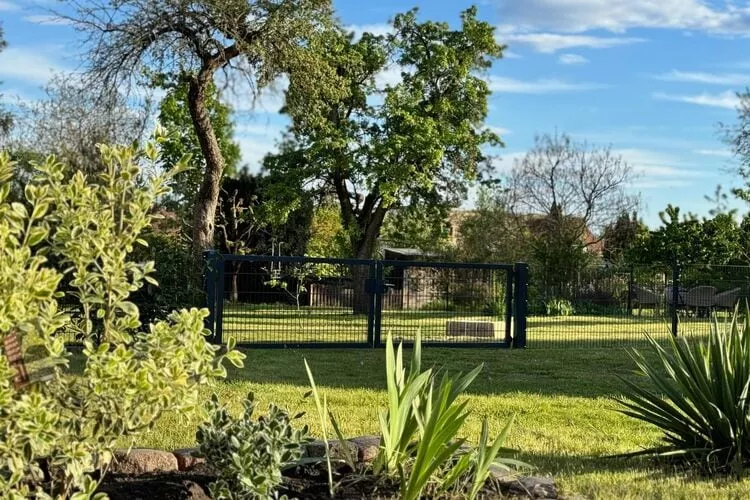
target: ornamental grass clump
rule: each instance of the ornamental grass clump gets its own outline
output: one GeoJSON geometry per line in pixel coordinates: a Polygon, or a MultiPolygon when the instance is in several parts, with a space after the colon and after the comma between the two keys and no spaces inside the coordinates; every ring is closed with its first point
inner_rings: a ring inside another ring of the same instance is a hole
{"type": "MultiPolygon", "coordinates": [[[[423,498],[479,498],[490,483],[492,469],[499,469],[512,475],[512,468],[530,466],[507,456],[515,451],[503,446],[513,421],[508,422],[495,440],[490,440],[488,422],[484,418],[478,446],[474,448],[466,446],[466,439],[458,436],[470,413],[467,400],[460,398],[482,370],[482,364],[466,374],[451,375],[429,368],[422,370],[421,337],[418,332],[415,340],[409,370],[404,367],[402,343],[395,349],[391,334],[387,337],[386,356],[387,406],[379,410],[380,440],[378,453],[371,465],[360,471],[353,464],[353,459],[345,457],[345,462],[359,476],[374,475],[380,483],[389,483],[398,485],[399,499],[412,500],[423,498]]],[[[309,367],[305,362],[323,431],[327,452],[329,448],[326,433],[328,418],[338,439],[344,441],[335,418],[328,410],[325,395],[321,398],[309,367]]],[[[331,455],[327,459],[330,495],[334,497],[336,486],[333,480],[331,455]]]]}
{"type": "Polygon", "coordinates": [[[141,166],[159,171],[159,136],[143,148],[101,146],[102,171],[92,176],[72,171],[52,157],[37,165],[34,177],[26,184],[20,201],[10,201],[11,186],[17,170],[7,153],[0,152],[0,342],[12,338],[28,368],[29,378],[18,385],[18,366],[12,366],[7,355],[0,352],[0,498],[69,498],[77,500],[103,496],[95,492],[119,444],[131,444],[166,412],[192,411],[199,403],[198,387],[226,374],[224,359],[241,366],[243,355],[230,349],[222,356],[206,339],[206,310],[183,309],[149,325],[142,325],[137,306],[127,299],[146,282],[153,283],[153,262],[137,263],[128,258],[135,246],[145,244],[139,233],[151,224],[153,202],[168,192],[166,183],[185,163],[185,158],[173,171],[144,180],[141,166]],[[71,373],[63,333],[72,331],[83,342],[83,374],[71,373]],[[65,276],[82,311],[81,319],[74,321],[60,310],[56,301],[64,295],[59,289],[65,276]]]}
{"type": "Polygon", "coordinates": [[[736,310],[729,322],[720,322],[714,318],[709,339],[696,342],[671,338],[665,347],[649,336],[650,349],[657,357],[653,360],[636,351],[631,353],[640,374],[646,377],[650,384],[642,384],[623,379],[628,388],[619,400],[623,408],[621,412],[658,427],[663,433],[662,444],[630,455],[648,455],[682,460],[706,472],[730,473],[739,476],[750,463],[750,349],[750,319],[747,312],[742,316],[736,310]]]}

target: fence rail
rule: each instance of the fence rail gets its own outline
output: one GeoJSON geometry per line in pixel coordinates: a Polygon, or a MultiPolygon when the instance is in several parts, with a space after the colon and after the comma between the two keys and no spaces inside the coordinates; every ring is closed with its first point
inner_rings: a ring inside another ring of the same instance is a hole
{"type": "Polygon", "coordinates": [[[525,322],[518,319],[525,311],[526,265],[339,259],[297,257],[223,255],[213,251],[206,253],[206,286],[207,304],[210,311],[207,326],[213,333],[213,342],[222,343],[233,337],[239,345],[259,347],[303,346],[308,347],[381,347],[386,333],[407,344],[414,340],[418,331],[426,345],[488,347],[525,347],[525,322]]]}

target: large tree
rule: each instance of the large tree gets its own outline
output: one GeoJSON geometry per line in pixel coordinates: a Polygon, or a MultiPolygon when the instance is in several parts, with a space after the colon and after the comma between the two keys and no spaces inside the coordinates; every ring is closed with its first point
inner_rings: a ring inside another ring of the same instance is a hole
{"type": "Polygon", "coordinates": [[[612,222],[623,212],[630,212],[637,204],[637,198],[628,194],[627,189],[634,175],[631,167],[621,156],[616,154],[608,147],[593,147],[585,143],[577,143],[564,133],[537,137],[533,148],[522,158],[516,161],[509,177],[509,185],[511,192],[511,208],[516,213],[550,218],[561,217],[568,229],[577,232],[578,237],[583,238],[588,230],[600,235],[606,225],[612,222]]]}
{"type": "Polygon", "coordinates": [[[141,139],[147,120],[147,110],[130,105],[125,96],[115,89],[105,92],[93,92],[76,75],[60,74],[53,77],[45,87],[45,96],[40,100],[20,105],[11,145],[13,150],[45,156],[53,154],[76,170],[91,174],[98,173],[104,168],[98,144],[129,145],[141,139]]]}
{"type": "Polygon", "coordinates": [[[535,271],[535,283],[542,287],[542,293],[549,298],[564,293],[565,287],[580,269],[588,265],[600,244],[604,228],[622,213],[631,211],[637,205],[637,198],[628,194],[627,187],[633,176],[632,169],[622,157],[613,153],[609,147],[600,148],[576,142],[564,134],[538,136],[533,148],[514,164],[508,179],[510,201],[509,206],[520,229],[527,229],[531,231],[530,252],[535,271]]]}
{"type": "MultiPolygon", "coordinates": [[[[456,206],[465,196],[469,181],[476,179],[488,165],[481,147],[499,144],[500,138],[483,125],[487,114],[488,85],[478,74],[500,56],[503,48],[495,41],[493,26],[477,19],[475,7],[462,13],[460,29],[452,29],[445,23],[417,22],[416,10],[397,15],[393,22],[393,33],[384,37],[365,33],[358,39],[342,31],[330,32],[317,48],[341,78],[344,95],[337,100],[307,92],[298,78],[291,78],[286,97],[286,111],[291,116],[290,141],[279,157],[269,162],[269,167],[329,187],[338,198],[343,226],[349,236],[354,258],[371,258],[385,217],[392,208],[413,204],[456,206]],[[382,77],[400,72],[398,83],[382,77]]],[[[365,277],[355,276],[357,291],[365,277]]]]}
{"type": "MultiPolygon", "coordinates": [[[[167,93],[159,105],[158,122],[165,129],[166,139],[161,143],[162,159],[165,168],[169,168],[187,154],[191,156],[190,169],[180,173],[174,177],[169,199],[164,202],[167,208],[177,211],[183,220],[187,218],[195,204],[206,168],[206,161],[202,153],[200,142],[194,128],[188,105],[188,86],[185,81],[171,82],[161,81],[159,86],[167,89],[167,93]]],[[[205,107],[209,115],[224,162],[224,176],[235,174],[241,158],[239,145],[234,141],[234,128],[231,118],[231,108],[220,101],[216,87],[212,82],[207,89],[205,107]]]]}
{"type": "Polygon", "coordinates": [[[88,73],[92,82],[106,88],[119,87],[142,74],[182,75],[188,87],[188,107],[205,162],[205,169],[193,212],[192,243],[196,255],[213,245],[214,223],[222,176],[226,163],[207,104],[213,84],[221,71],[221,81],[228,84],[242,80],[255,90],[273,82],[280,74],[287,73],[302,87],[324,94],[334,89],[327,66],[318,63],[315,52],[310,50],[315,35],[330,24],[331,13],[329,0],[73,0],[77,12],[72,18],[75,26],[86,34],[85,43],[89,50],[88,73]]]}
{"type": "Polygon", "coordinates": [[[680,207],[669,205],[660,215],[661,225],[658,229],[640,236],[632,249],[628,253],[632,262],[643,264],[663,264],[670,265],[675,261],[680,264],[733,264],[744,263],[746,257],[744,245],[746,225],[739,225],[731,213],[718,213],[714,217],[701,219],[691,213],[681,214],[680,207]]]}
{"type": "Polygon", "coordinates": [[[384,221],[381,233],[381,241],[386,245],[399,248],[409,248],[418,249],[426,253],[443,253],[448,245],[449,231],[448,223],[449,213],[448,207],[429,205],[411,205],[389,212],[384,221]]]}

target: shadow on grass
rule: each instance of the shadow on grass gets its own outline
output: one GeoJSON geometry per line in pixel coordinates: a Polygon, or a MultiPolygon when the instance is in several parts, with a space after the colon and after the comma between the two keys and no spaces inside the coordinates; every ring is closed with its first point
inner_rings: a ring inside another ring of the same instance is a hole
{"type": "MultiPolygon", "coordinates": [[[[467,372],[482,362],[485,368],[466,392],[478,395],[510,394],[519,392],[546,395],[560,395],[593,398],[620,395],[624,385],[618,376],[635,380],[633,361],[623,349],[529,349],[525,350],[448,348],[428,347],[423,351],[423,366],[434,366],[452,372],[467,372]]],[[[308,386],[302,359],[308,359],[319,386],[385,390],[385,349],[246,349],[245,368],[230,370],[229,381],[247,381],[259,384],[282,384],[308,386]]],[[[408,349],[404,357],[411,356],[408,349]]]]}
{"type": "Polygon", "coordinates": [[[708,483],[716,487],[737,484],[737,478],[727,474],[709,474],[691,466],[687,463],[649,457],[586,456],[582,455],[559,455],[529,452],[525,453],[521,451],[517,454],[518,459],[535,467],[531,472],[543,475],[549,474],[553,476],[567,475],[576,476],[591,474],[611,473],[615,474],[632,473],[643,476],[652,481],[662,481],[672,479],[677,479],[686,483],[708,483]]]}

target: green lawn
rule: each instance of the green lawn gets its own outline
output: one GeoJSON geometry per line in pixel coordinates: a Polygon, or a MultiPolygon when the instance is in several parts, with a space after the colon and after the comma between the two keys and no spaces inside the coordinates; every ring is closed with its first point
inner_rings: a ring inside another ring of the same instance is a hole
{"type": "MultiPolygon", "coordinates": [[[[518,418],[510,436],[510,445],[520,450],[519,458],[537,466],[537,473],[554,475],[565,494],[599,498],[750,498],[750,479],[738,482],[701,478],[682,472],[662,468],[647,460],[603,458],[608,455],[632,451],[657,443],[659,435],[655,430],[614,411],[617,406],[611,398],[623,388],[618,376],[633,377],[631,360],[623,349],[542,349],[514,350],[425,348],[424,362],[452,370],[467,370],[484,361],[485,369],[470,390],[471,417],[465,428],[465,435],[474,439],[478,434],[481,417],[487,416],[495,433],[513,414],[518,418]]],[[[271,400],[294,411],[307,411],[306,421],[317,435],[319,431],[311,401],[301,398],[307,387],[302,360],[307,358],[323,391],[328,395],[329,405],[341,422],[344,433],[351,436],[377,432],[377,409],[384,405],[384,349],[325,350],[248,350],[245,369],[231,371],[229,379],[205,390],[206,398],[213,389],[235,408],[247,392],[254,391],[264,407],[271,400]]],[[[197,418],[194,414],[164,417],[157,428],[141,440],[137,445],[169,448],[193,445],[197,418]]]]}
{"type": "MultiPolygon", "coordinates": [[[[224,338],[234,337],[238,342],[270,343],[275,342],[367,342],[367,316],[353,315],[349,309],[303,307],[298,310],[289,306],[255,306],[226,304],[224,311],[224,338]]],[[[563,317],[532,316],[528,318],[527,338],[529,348],[569,347],[591,347],[644,345],[644,332],[661,339],[670,335],[671,319],[653,315],[613,315],[607,316],[579,315],[563,317]]],[[[502,317],[463,312],[435,312],[415,310],[383,311],[382,332],[392,332],[395,338],[413,339],[418,330],[426,341],[467,341],[488,339],[446,336],[446,321],[453,320],[491,321],[495,324],[496,340],[504,340],[505,323],[502,317]]],[[[709,320],[681,315],[679,331],[684,335],[701,336],[710,332],[709,320]]]]}

